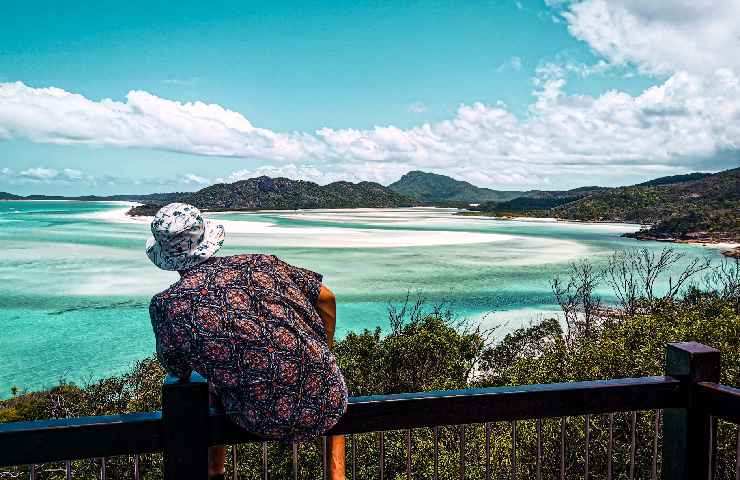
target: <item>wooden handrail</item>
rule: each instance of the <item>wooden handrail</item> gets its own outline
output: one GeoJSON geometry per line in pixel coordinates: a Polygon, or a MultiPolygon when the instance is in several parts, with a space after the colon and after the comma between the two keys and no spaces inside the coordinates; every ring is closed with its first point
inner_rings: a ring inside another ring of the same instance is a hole
{"type": "Polygon", "coordinates": [[[108,456],[141,453],[161,452],[163,448],[161,435],[162,429],[161,412],[156,412],[123,415],[86,417],[0,424],[0,466],[6,466],[108,456]]]}
{"type": "MultiPolygon", "coordinates": [[[[384,395],[350,398],[347,412],[329,434],[348,434],[438,426],[504,421],[668,408],[683,406],[682,383],[677,379],[662,376],[598,381],[530,385],[384,395]]],[[[225,414],[211,416],[210,445],[241,443],[258,440],[255,436],[234,425],[225,414]]]]}
{"type": "MultiPolygon", "coordinates": [[[[460,424],[480,423],[656,409],[665,409],[663,417],[663,478],[672,480],[697,478],[698,472],[707,472],[707,455],[699,454],[709,446],[708,420],[710,414],[740,424],[740,389],[719,385],[719,351],[695,343],[669,344],[666,355],[666,376],[633,378],[598,381],[530,385],[372,396],[351,398],[347,413],[329,434],[346,434],[460,424]]],[[[0,466],[45,463],[65,460],[158,452],[165,453],[165,478],[202,478],[203,462],[207,445],[255,442],[261,439],[235,426],[226,415],[208,411],[207,382],[194,373],[188,383],[169,376],[163,388],[163,412],[12,423],[0,425],[0,466]]]]}
{"type": "Polygon", "coordinates": [[[710,382],[700,382],[696,384],[695,395],[697,406],[710,415],[721,418],[726,421],[740,425],[740,389],[728,386],[710,382]]]}
{"type": "MultiPolygon", "coordinates": [[[[576,415],[676,407],[683,406],[682,382],[670,377],[645,377],[601,381],[513,386],[447,391],[409,393],[350,398],[347,414],[330,433],[344,434],[434,426],[576,415]]],[[[163,451],[161,412],[101,417],[93,417],[0,424],[0,466],[48,462],[76,458],[86,458],[163,451]]],[[[212,412],[208,419],[210,445],[262,441],[258,437],[234,425],[225,415],[212,412]]],[[[170,384],[177,388],[195,383],[177,385],[176,379],[170,379],[170,384]]]]}

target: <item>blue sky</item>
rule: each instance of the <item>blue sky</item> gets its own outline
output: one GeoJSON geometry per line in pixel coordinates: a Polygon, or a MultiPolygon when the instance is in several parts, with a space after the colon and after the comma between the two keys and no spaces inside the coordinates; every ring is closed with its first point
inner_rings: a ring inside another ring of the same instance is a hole
{"type": "Polygon", "coordinates": [[[566,188],[589,184],[617,185],[692,170],[716,170],[737,166],[738,129],[736,111],[719,110],[714,103],[731,94],[738,67],[718,57],[707,60],[701,49],[734,48],[731,24],[717,23],[709,14],[734,13],[733,1],[713,3],[706,19],[698,18],[690,3],[657,2],[651,10],[630,1],[493,1],[323,2],[177,2],[168,2],[4,1],[0,35],[0,189],[22,193],[113,193],[195,189],[216,181],[230,181],[263,173],[320,181],[369,179],[388,184],[410,169],[434,171],[499,189],[566,188]],[[639,35],[675,40],[675,48],[654,52],[634,39],[639,35]],[[718,70],[731,89],[716,90],[718,70]],[[686,134],[696,134],[699,140],[687,143],[686,134]]]}

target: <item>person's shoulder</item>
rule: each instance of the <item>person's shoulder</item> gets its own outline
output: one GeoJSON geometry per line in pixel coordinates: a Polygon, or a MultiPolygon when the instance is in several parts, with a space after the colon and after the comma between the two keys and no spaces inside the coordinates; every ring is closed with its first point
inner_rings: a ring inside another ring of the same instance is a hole
{"type": "Polygon", "coordinates": [[[153,321],[156,317],[160,317],[162,312],[164,311],[164,307],[167,303],[171,295],[171,291],[172,287],[169,288],[154,295],[151,299],[149,305],[149,312],[153,321]]]}
{"type": "Polygon", "coordinates": [[[176,288],[177,284],[173,284],[168,288],[153,295],[151,299],[150,304],[159,304],[164,303],[169,300],[172,296],[176,288]]]}
{"type": "Polygon", "coordinates": [[[222,257],[224,264],[233,265],[241,265],[256,264],[273,263],[279,260],[275,255],[267,254],[241,254],[227,257],[222,257]]]}

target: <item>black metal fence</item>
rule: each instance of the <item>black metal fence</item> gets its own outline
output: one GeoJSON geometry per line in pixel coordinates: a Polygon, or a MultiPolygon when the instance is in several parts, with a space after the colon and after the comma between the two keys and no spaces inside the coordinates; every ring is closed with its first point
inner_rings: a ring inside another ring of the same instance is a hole
{"type": "MultiPolygon", "coordinates": [[[[509,422],[511,438],[510,478],[517,478],[517,421],[534,420],[536,434],[536,478],[541,478],[543,420],[560,418],[560,478],[566,478],[564,459],[568,443],[565,417],[583,416],[585,435],[585,464],[582,476],[589,480],[591,415],[606,414],[608,419],[607,478],[612,479],[613,466],[612,433],[615,412],[656,411],[651,477],[657,478],[659,463],[661,479],[670,480],[712,479],[715,455],[716,418],[737,425],[740,421],[740,389],[718,384],[720,373],[720,356],[717,350],[692,342],[667,345],[665,376],[554,384],[547,384],[361,397],[351,398],[345,417],[328,433],[350,435],[379,432],[378,478],[385,478],[384,431],[406,430],[406,475],[411,478],[411,429],[432,427],[433,439],[430,456],[435,461],[430,477],[438,479],[439,427],[451,425],[481,424],[485,430],[485,478],[494,478],[490,466],[491,422],[509,422]],[[658,430],[662,432],[661,459],[658,463],[658,430]]],[[[134,478],[139,479],[139,455],[162,451],[164,479],[207,479],[207,448],[213,445],[261,442],[258,438],[235,426],[226,416],[209,411],[207,382],[194,373],[188,383],[169,376],[163,385],[162,412],[0,424],[0,466],[29,465],[30,478],[35,479],[37,465],[63,461],[66,478],[73,478],[71,459],[100,458],[123,455],[132,455],[134,478]]],[[[465,428],[460,430],[458,478],[466,478],[465,428]]],[[[636,413],[631,413],[631,425],[630,478],[634,478],[636,413]]],[[[355,441],[350,440],[348,452],[348,477],[355,479],[355,441]]],[[[740,480],[740,434],[735,457],[735,479],[740,480]]],[[[298,478],[298,446],[293,444],[293,478],[298,478]]],[[[263,442],[263,469],[267,479],[267,444],[263,442]]],[[[106,477],[104,460],[100,468],[101,479],[106,477]]],[[[232,449],[232,464],[236,463],[236,449],[232,449]]]]}

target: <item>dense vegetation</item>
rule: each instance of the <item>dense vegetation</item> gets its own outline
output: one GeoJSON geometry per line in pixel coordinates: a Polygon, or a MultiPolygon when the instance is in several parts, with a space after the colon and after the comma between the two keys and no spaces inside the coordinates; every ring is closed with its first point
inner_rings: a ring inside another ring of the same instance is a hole
{"type": "Polygon", "coordinates": [[[174,201],[188,202],[206,211],[236,210],[324,208],[399,207],[425,204],[466,207],[470,204],[481,204],[462,215],[515,216],[549,216],[571,220],[638,223],[650,226],[630,236],[641,239],[719,241],[740,242],[740,168],[714,174],[696,173],[659,178],[633,186],[610,188],[590,186],[564,191],[500,191],[483,188],[442,175],[418,171],[409,172],[388,187],[372,182],[336,182],[323,186],[312,182],[262,176],[229,184],[216,184],[191,193],[183,192],[131,195],[64,197],[36,195],[23,197],[0,191],[0,200],[68,199],[79,200],[128,200],[145,203],[130,210],[130,215],[152,215],[164,204],[174,201]]]}
{"type": "MultiPolygon", "coordinates": [[[[411,206],[415,204],[413,200],[398,194],[379,184],[371,182],[354,183],[341,181],[322,186],[312,182],[282,178],[273,178],[263,176],[228,184],[215,184],[193,193],[181,196],[178,201],[189,203],[203,210],[209,211],[230,210],[284,209],[330,208],[385,208],[411,206]]],[[[129,215],[153,215],[162,204],[152,203],[132,208],[129,215]]]]}
{"type": "Polygon", "coordinates": [[[483,215],[508,216],[551,216],[551,210],[556,207],[570,203],[588,196],[608,189],[603,187],[590,186],[564,191],[542,191],[534,190],[526,192],[526,196],[522,196],[503,202],[485,202],[476,207],[470,209],[474,214],[483,215]]]}
{"type": "Polygon", "coordinates": [[[693,241],[715,241],[740,242],[740,168],[712,174],[697,173],[660,178],[634,186],[611,188],[586,187],[564,192],[545,192],[504,202],[489,202],[472,209],[471,215],[514,216],[549,216],[568,220],[635,223],[649,226],[636,233],[627,235],[639,239],[693,241]]]}
{"type": "Polygon", "coordinates": [[[637,238],[669,240],[702,240],[740,242],[740,169],[733,169],[693,180],[665,185],[624,187],[595,194],[552,210],[555,217],[579,220],[619,221],[650,224],[649,228],[632,235],[637,238]]]}
{"type": "Polygon", "coordinates": [[[466,206],[471,203],[480,203],[488,201],[504,201],[513,199],[527,194],[526,192],[516,191],[499,191],[486,188],[477,187],[467,182],[456,180],[448,176],[419,171],[410,171],[395,182],[389,185],[390,189],[400,194],[428,204],[459,204],[466,206]]]}
{"type": "MultiPolygon", "coordinates": [[[[722,383],[740,386],[740,263],[729,259],[714,265],[698,259],[670,281],[671,288],[664,291],[657,288],[682,256],[669,248],[657,253],[645,250],[616,252],[602,271],[585,261],[573,264],[567,277],[552,279],[552,290],[562,308],[564,323],[550,319],[520,328],[493,343],[491,333],[454,316],[447,307],[426,308],[422,299],[389,309],[390,329],[352,333],[337,343],[335,350],[353,395],[459,388],[469,386],[493,386],[661,375],[666,342],[695,340],[722,350],[722,383]],[[607,309],[593,292],[599,284],[611,285],[619,303],[607,309]]],[[[81,387],[66,382],[49,391],[21,394],[0,404],[0,421],[121,413],[159,409],[162,372],[153,357],[139,363],[130,373],[81,387]]],[[[456,478],[459,461],[459,433],[465,428],[467,468],[465,478],[482,479],[485,430],[482,425],[439,428],[442,449],[440,459],[441,478],[456,478]]],[[[649,478],[653,449],[655,412],[640,412],[637,416],[636,478],[649,478]]],[[[584,418],[566,419],[566,462],[568,478],[581,478],[583,471],[584,418]]],[[[492,467],[496,478],[510,478],[511,424],[496,423],[492,427],[492,467]]],[[[594,478],[605,477],[607,415],[592,415],[590,467],[594,478]]],[[[517,422],[519,478],[534,478],[535,422],[517,422]]],[[[412,433],[413,478],[431,478],[432,429],[417,429],[412,433]]],[[[560,419],[543,421],[544,455],[543,478],[556,478],[559,470],[560,419]]],[[[358,478],[376,478],[378,469],[377,434],[355,435],[358,478]]],[[[627,478],[629,460],[630,414],[615,414],[615,478],[627,478]]],[[[734,479],[735,429],[719,423],[717,479],[734,479]]],[[[386,478],[405,478],[405,432],[386,432],[386,478]]],[[[300,445],[300,478],[320,478],[320,444],[317,440],[300,445]]],[[[239,478],[260,478],[261,454],[257,445],[239,446],[239,478]]],[[[269,451],[272,478],[291,477],[290,447],[271,445],[269,451]]],[[[131,478],[132,464],[129,458],[108,459],[108,473],[120,478],[131,478]]],[[[141,460],[145,479],[159,478],[161,456],[148,454],[141,460]]],[[[95,478],[98,467],[93,461],[74,462],[76,478],[95,478]]],[[[43,478],[63,478],[63,472],[51,473],[43,478]]],[[[26,470],[19,468],[5,470],[9,476],[26,470]]]]}
{"type": "Polygon", "coordinates": [[[695,172],[690,174],[675,175],[662,177],[637,184],[636,186],[650,186],[667,185],[689,181],[695,180],[699,180],[708,176],[712,174],[709,173],[695,172]]]}

